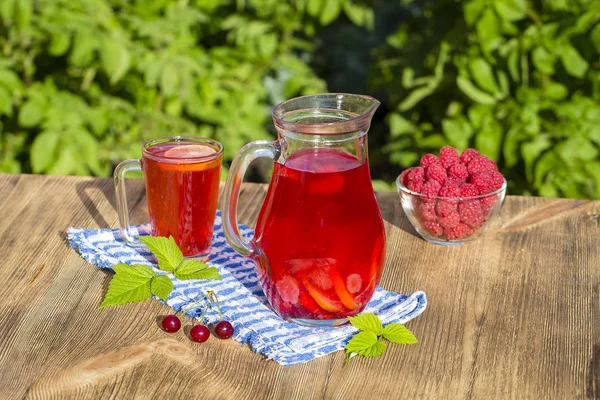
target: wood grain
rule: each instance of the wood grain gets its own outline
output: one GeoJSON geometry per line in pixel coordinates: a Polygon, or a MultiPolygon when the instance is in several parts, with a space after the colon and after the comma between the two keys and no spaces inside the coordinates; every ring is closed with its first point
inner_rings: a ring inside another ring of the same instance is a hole
{"type": "MultiPolygon", "coordinates": [[[[451,248],[432,245],[420,239],[402,212],[395,193],[377,194],[387,230],[387,256],[381,286],[404,293],[425,290],[430,305],[423,315],[407,324],[421,342],[413,346],[390,345],[384,356],[374,359],[354,359],[345,365],[343,351],[298,366],[281,367],[233,341],[210,340],[201,346],[188,340],[183,331],[170,335],[160,331],[157,318],[170,310],[156,301],[97,310],[111,276],[83,260],[64,240],[67,227],[117,227],[114,192],[110,179],[0,175],[0,272],[4,282],[0,287],[0,399],[25,398],[75,398],[79,399],[134,398],[282,399],[425,398],[487,399],[600,399],[600,202],[507,196],[500,218],[483,238],[466,246],[451,248]]],[[[242,189],[239,214],[241,222],[253,226],[267,186],[247,184],[242,189]]],[[[127,189],[133,224],[145,221],[147,211],[142,181],[131,181],[127,189]]]]}

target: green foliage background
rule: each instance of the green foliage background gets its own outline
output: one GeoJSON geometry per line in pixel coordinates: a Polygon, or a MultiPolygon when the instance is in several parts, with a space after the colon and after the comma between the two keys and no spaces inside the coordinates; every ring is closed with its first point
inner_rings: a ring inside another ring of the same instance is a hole
{"type": "Polygon", "coordinates": [[[600,198],[600,9],[599,0],[468,0],[397,1],[381,0],[91,0],[1,0],[0,5],[0,171],[109,176],[119,160],[139,157],[143,140],[166,135],[200,135],[214,138],[224,143],[226,162],[248,141],[273,137],[270,108],[287,97],[329,91],[369,93],[383,101],[370,133],[372,170],[377,188],[393,188],[391,183],[401,170],[416,163],[421,155],[447,144],[460,148],[474,147],[496,160],[509,180],[511,193],[580,198],[600,198]]]}

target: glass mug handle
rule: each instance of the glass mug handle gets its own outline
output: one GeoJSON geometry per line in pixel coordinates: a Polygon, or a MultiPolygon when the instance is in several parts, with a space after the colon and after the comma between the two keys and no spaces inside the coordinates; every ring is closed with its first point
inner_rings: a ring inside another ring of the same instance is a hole
{"type": "Polygon", "coordinates": [[[119,228],[122,236],[125,241],[131,244],[136,244],[140,242],[131,236],[130,232],[130,220],[126,194],[125,179],[125,174],[130,171],[142,171],[140,160],[134,159],[131,159],[120,162],[115,169],[113,176],[116,195],[116,201],[119,223],[119,228]]]}
{"type": "Polygon", "coordinates": [[[237,205],[242,181],[248,166],[255,159],[261,157],[267,157],[276,161],[280,153],[279,141],[272,142],[268,141],[255,141],[246,145],[239,150],[231,164],[227,178],[224,191],[224,200],[222,204],[222,215],[224,235],[226,239],[233,249],[242,255],[249,257],[254,256],[254,250],[250,242],[242,237],[239,231],[237,220],[237,205]]]}

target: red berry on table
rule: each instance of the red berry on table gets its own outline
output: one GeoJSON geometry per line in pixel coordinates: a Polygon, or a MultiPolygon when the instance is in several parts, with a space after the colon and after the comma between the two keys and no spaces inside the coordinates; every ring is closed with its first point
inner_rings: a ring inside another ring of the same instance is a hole
{"type": "Polygon", "coordinates": [[[487,196],[480,199],[481,206],[483,214],[487,216],[488,213],[494,205],[497,199],[496,195],[492,195],[494,196],[487,196]]]}
{"type": "Polygon", "coordinates": [[[423,181],[421,180],[409,180],[407,185],[406,186],[408,189],[414,192],[419,193],[421,192],[423,185],[423,181]]]}
{"type": "Polygon", "coordinates": [[[201,343],[205,342],[209,339],[210,335],[210,332],[208,328],[204,325],[196,325],[191,328],[190,333],[190,337],[192,341],[201,343]]]}
{"type": "Polygon", "coordinates": [[[494,191],[500,189],[504,183],[504,179],[503,175],[499,172],[498,171],[494,171],[489,174],[490,175],[491,183],[491,187],[492,191],[494,191]]]}
{"type": "Polygon", "coordinates": [[[430,181],[425,182],[421,191],[421,192],[425,197],[425,199],[434,199],[438,194],[441,187],[440,183],[434,180],[430,180],[430,181]]]}
{"type": "Polygon", "coordinates": [[[457,202],[454,200],[438,200],[436,207],[436,211],[438,216],[443,217],[448,216],[448,215],[457,211],[457,202]]]}
{"type": "Polygon", "coordinates": [[[426,168],[426,177],[427,181],[434,180],[442,184],[445,182],[447,175],[446,169],[440,164],[433,164],[426,168]]]}
{"type": "Polygon", "coordinates": [[[439,158],[442,164],[445,168],[449,168],[451,166],[460,162],[459,154],[458,154],[457,150],[449,146],[445,146],[441,148],[439,158]]]}
{"type": "Polygon", "coordinates": [[[471,176],[470,181],[477,189],[480,194],[486,194],[492,192],[492,183],[489,173],[476,173],[471,176]]]}
{"type": "Polygon", "coordinates": [[[441,163],[440,162],[440,160],[433,154],[429,153],[421,157],[420,162],[420,166],[424,168],[426,168],[433,164],[441,163]]]}
{"type": "Polygon", "coordinates": [[[474,199],[472,200],[465,200],[460,202],[458,206],[458,210],[460,217],[460,221],[475,229],[481,226],[485,220],[484,217],[479,200],[474,199]]]}
{"type": "Polygon", "coordinates": [[[479,196],[479,192],[475,186],[475,185],[468,183],[464,183],[459,187],[460,191],[460,197],[464,198],[465,197],[479,196]]]}
{"type": "Polygon", "coordinates": [[[425,171],[423,167],[413,167],[408,170],[408,172],[407,177],[409,181],[412,180],[417,180],[424,181],[425,171]]]}
{"type": "Polygon", "coordinates": [[[404,186],[406,187],[408,183],[408,175],[409,169],[405,170],[400,174],[400,183],[404,186]]]}
{"type": "Polygon", "coordinates": [[[497,169],[496,163],[488,158],[482,155],[480,155],[471,160],[467,165],[468,171],[471,175],[480,172],[489,172],[496,171],[497,169]]]}
{"type": "Polygon", "coordinates": [[[463,152],[460,157],[460,161],[464,164],[468,164],[471,160],[480,155],[480,154],[477,150],[470,148],[469,148],[464,151],[463,152]]]}
{"type": "Polygon", "coordinates": [[[234,329],[230,322],[226,321],[221,321],[216,325],[215,330],[215,335],[221,339],[226,339],[231,338],[234,332],[234,329]]]}
{"type": "Polygon", "coordinates": [[[469,175],[467,168],[464,164],[463,164],[457,163],[459,164],[454,164],[449,167],[448,170],[448,179],[451,178],[455,178],[460,182],[464,182],[468,179],[469,175]]]}
{"type": "Polygon", "coordinates": [[[181,323],[179,319],[176,315],[167,315],[162,319],[161,323],[162,327],[166,332],[173,333],[178,331],[181,327],[181,323]]]}
{"type": "Polygon", "coordinates": [[[420,204],[419,209],[423,220],[430,221],[436,221],[437,219],[434,203],[425,203],[425,202],[420,204]]]}
{"type": "Polygon", "coordinates": [[[444,232],[446,239],[451,240],[456,239],[460,239],[464,237],[472,231],[468,226],[462,223],[459,223],[454,226],[450,228],[445,229],[444,232]]]}
{"type": "Polygon", "coordinates": [[[426,230],[434,236],[438,236],[442,234],[444,230],[437,222],[433,221],[424,221],[422,225],[426,230]]]}
{"type": "Polygon", "coordinates": [[[460,216],[458,212],[454,211],[452,213],[451,211],[448,215],[439,218],[438,223],[446,230],[455,226],[460,222],[460,216]]]}
{"type": "Polygon", "coordinates": [[[448,184],[444,184],[446,185],[443,185],[438,194],[438,196],[446,198],[456,198],[460,196],[460,190],[458,186],[456,185],[448,184]]]}

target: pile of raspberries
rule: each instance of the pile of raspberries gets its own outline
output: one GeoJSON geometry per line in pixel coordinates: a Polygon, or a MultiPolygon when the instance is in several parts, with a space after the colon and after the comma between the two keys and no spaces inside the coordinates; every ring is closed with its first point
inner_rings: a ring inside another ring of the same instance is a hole
{"type": "Polygon", "coordinates": [[[413,192],[420,193],[422,196],[414,196],[413,203],[415,214],[422,227],[435,237],[441,237],[447,240],[456,240],[471,235],[484,224],[489,213],[496,201],[496,195],[484,196],[501,188],[504,182],[503,175],[498,171],[496,163],[474,149],[466,149],[460,156],[457,150],[449,146],[445,146],[440,151],[439,158],[432,154],[426,154],[421,158],[419,167],[412,167],[402,172],[400,179],[403,186],[413,192]],[[469,198],[474,196],[482,196],[475,198],[469,198]]]}

